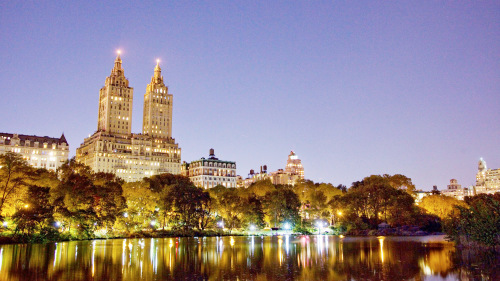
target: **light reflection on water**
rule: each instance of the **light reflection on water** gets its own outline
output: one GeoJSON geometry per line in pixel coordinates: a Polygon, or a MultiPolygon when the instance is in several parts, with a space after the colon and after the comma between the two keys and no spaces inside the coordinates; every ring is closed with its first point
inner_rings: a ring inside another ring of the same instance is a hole
{"type": "Polygon", "coordinates": [[[42,245],[4,245],[0,247],[0,280],[221,280],[393,280],[468,280],[470,276],[484,276],[494,279],[498,277],[497,266],[498,256],[487,261],[494,265],[487,265],[478,272],[468,267],[451,243],[445,242],[441,236],[409,238],[385,237],[372,237],[362,238],[327,236],[304,236],[284,235],[268,237],[226,237],[126,239],[62,242],[42,245]]]}

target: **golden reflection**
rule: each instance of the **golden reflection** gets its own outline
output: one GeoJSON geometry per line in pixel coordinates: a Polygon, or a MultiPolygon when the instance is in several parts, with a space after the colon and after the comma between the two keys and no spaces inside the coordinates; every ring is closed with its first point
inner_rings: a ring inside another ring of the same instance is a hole
{"type": "Polygon", "coordinates": [[[77,281],[90,280],[192,280],[196,279],[209,280],[233,279],[247,280],[377,280],[423,280],[422,276],[431,275],[444,278],[458,269],[453,260],[454,248],[443,247],[441,243],[429,244],[390,237],[352,238],[340,239],[334,236],[300,236],[287,235],[268,237],[210,237],[202,239],[190,238],[136,239],[81,241],[26,245],[0,245],[0,280],[73,280],[77,281]],[[229,243],[232,247],[224,247],[224,242],[229,243]]]}
{"type": "Polygon", "coordinates": [[[384,263],[384,241],[385,237],[383,236],[378,236],[377,239],[379,240],[380,248],[380,258],[382,263],[384,263]]]}

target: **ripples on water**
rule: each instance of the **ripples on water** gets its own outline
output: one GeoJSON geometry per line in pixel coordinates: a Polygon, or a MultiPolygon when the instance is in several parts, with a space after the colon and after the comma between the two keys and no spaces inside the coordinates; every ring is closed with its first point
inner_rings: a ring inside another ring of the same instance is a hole
{"type": "Polygon", "coordinates": [[[334,236],[285,236],[266,237],[217,237],[103,240],[64,242],[41,245],[4,245],[0,247],[0,280],[267,280],[500,280],[499,266],[499,256],[459,251],[450,243],[444,241],[442,236],[433,236],[413,238],[387,237],[352,238],[341,238],[334,236]]]}

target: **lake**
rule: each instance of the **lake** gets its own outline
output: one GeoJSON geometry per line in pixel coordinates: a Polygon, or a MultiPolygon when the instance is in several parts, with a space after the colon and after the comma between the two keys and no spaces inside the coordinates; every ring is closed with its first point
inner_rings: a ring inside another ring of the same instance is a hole
{"type": "Polygon", "coordinates": [[[405,237],[347,237],[312,235],[285,235],[281,236],[257,236],[172,238],[120,239],[64,242],[44,244],[0,245],[0,280],[183,280],[500,280],[500,264],[498,255],[486,255],[457,250],[452,243],[446,242],[443,236],[405,237]]]}

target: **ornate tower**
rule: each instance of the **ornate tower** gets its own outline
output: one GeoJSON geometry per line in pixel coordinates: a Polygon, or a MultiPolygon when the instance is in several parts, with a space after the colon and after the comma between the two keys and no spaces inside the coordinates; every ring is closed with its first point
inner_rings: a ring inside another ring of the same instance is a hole
{"type": "Polygon", "coordinates": [[[285,172],[292,175],[298,175],[300,179],[304,179],[304,169],[301,163],[301,161],[296,154],[292,151],[291,151],[288,157],[287,163],[285,168],[285,172]]]}
{"type": "Polygon", "coordinates": [[[98,131],[103,131],[112,134],[122,134],[130,135],[131,133],[132,112],[133,96],[133,88],[129,86],[129,81],[124,75],[124,71],[122,67],[122,61],[120,57],[120,53],[118,50],[118,55],[116,59],[110,76],[106,78],[104,86],[100,90],[98,124],[98,131]]]}
{"type": "Polygon", "coordinates": [[[164,83],[159,64],[159,60],[157,60],[157,64],[154,70],[154,74],[151,79],[151,83],[147,85],[144,97],[143,133],[144,134],[156,138],[172,138],[172,104],[173,102],[172,95],[168,93],[168,88],[164,83]]]}

